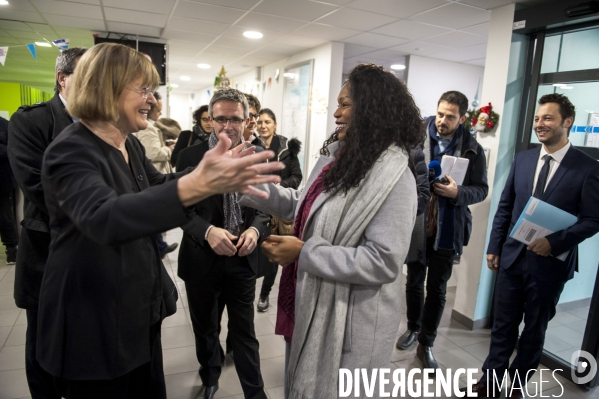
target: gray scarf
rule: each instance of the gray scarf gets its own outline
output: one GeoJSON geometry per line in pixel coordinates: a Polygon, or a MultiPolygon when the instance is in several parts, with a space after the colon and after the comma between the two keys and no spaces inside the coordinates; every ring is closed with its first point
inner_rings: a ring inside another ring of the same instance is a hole
{"type": "MultiPolygon", "coordinates": [[[[238,236],[240,232],[240,227],[243,223],[242,214],[240,206],[237,202],[237,193],[225,193],[223,196],[224,227],[231,234],[238,236]]],[[[209,148],[213,149],[219,141],[213,130],[209,138],[209,148]]]]}
{"type": "MultiPolygon", "coordinates": [[[[338,380],[338,372],[340,368],[350,291],[350,284],[328,280],[306,273],[304,279],[299,305],[296,311],[296,319],[288,367],[289,399],[328,399],[337,398],[338,380]]],[[[408,166],[408,156],[402,150],[394,146],[385,151],[358,186],[352,189],[345,195],[339,192],[327,199],[314,228],[314,235],[322,237],[333,245],[347,247],[357,247],[362,240],[364,231],[397,182],[408,166]]]]}

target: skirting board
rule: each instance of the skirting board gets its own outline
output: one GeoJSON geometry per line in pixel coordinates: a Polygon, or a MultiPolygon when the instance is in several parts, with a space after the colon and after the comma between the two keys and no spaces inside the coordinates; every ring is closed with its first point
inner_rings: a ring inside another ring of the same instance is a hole
{"type": "Polygon", "coordinates": [[[472,320],[472,319],[462,314],[454,309],[452,309],[451,319],[456,321],[471,330],[476,330],[487,327],[489,325],[490,321],[488,317],[476,320],[472,320]]]}

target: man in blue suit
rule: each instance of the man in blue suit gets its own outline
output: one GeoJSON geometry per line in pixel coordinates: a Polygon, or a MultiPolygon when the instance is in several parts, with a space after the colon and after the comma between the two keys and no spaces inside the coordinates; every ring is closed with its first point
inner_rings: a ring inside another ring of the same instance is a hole
{"type": "Polygon", "coordinates": [[[494,220],[487,255],[488,267],[497,274],[495,293],[495,311],[489,354],[483,366],[483,375],[475,387],[479,397],[494,397],[492,385],[487,392],[487,384],[493,384],[493,372],[501,382],[507,370],[512,383],[509,397],[519,398],[524,397],[526,383],[534,373],[540,362],[548,322],[554,317],[558,301],[566,281],[572,279],[578,263],[577,244],[599,232],[599,163],[570,144],[568,134],[575,117],[575,108],[565,95],[549,94],[540,98],[533,129],[543,146],[516,154],[494,220]],[[532,195],[578,217],[578,221],[570,227],[534,241],[528,246],[508,236],[532,195]],[[516,346],[519,325],[524,317],[525,324],[518,346],[517,355],[510,366],[509,359],[516,346]],[[569,250],[565,261],[555,258],[569,250]]]}

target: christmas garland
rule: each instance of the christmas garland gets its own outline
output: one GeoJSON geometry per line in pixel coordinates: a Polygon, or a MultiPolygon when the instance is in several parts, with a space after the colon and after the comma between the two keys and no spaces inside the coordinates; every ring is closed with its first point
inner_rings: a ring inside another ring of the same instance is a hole
{"type": "Polygon", "coordinates": [[[489,105],[481,108],[477,110],[472,109],[467,112],[468,116],[465,122],[464,121],[464,126],[470,131],[476,131],[475,127],[479,120],[480,113],[484,113],[489,116],[487,119],[485,127],[483,132],[488,133],[496,126],[499,121],[499,115],[492,110],[491,102],[489,105]]]}

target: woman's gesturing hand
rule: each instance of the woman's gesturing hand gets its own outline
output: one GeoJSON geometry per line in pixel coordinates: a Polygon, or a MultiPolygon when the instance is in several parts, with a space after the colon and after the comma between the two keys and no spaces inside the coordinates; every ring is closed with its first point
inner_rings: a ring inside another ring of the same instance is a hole
{"type": "Polygon", "coordinates": [[[179,196],[184,206],[190,206],[209,196],[221,193],[237,192],[264,198],[268,198],[266,193],[251,186],[266,183],[277,183],[281,180],[279,176],[266,174],[285,168],[282,162],[263,163],[274,156],[273,151],[265,151],[255,154],[255,147],[251,147],[249,142],[245,142],[230,150],[231,141],[226,134],[222,133],[216,146],[205,154],[202,160],[195,170],[187,175],[180,178],[178,185],[179,196]]]}
{"type": "Polygon", "coordinates": [[[285,236],[271,235],[261,246],[262,251],[269,259],[271,261],[283,266],[286,266],[298,260],[302,247],[303,249],[304,242],[293,236],[285,236]]]}

